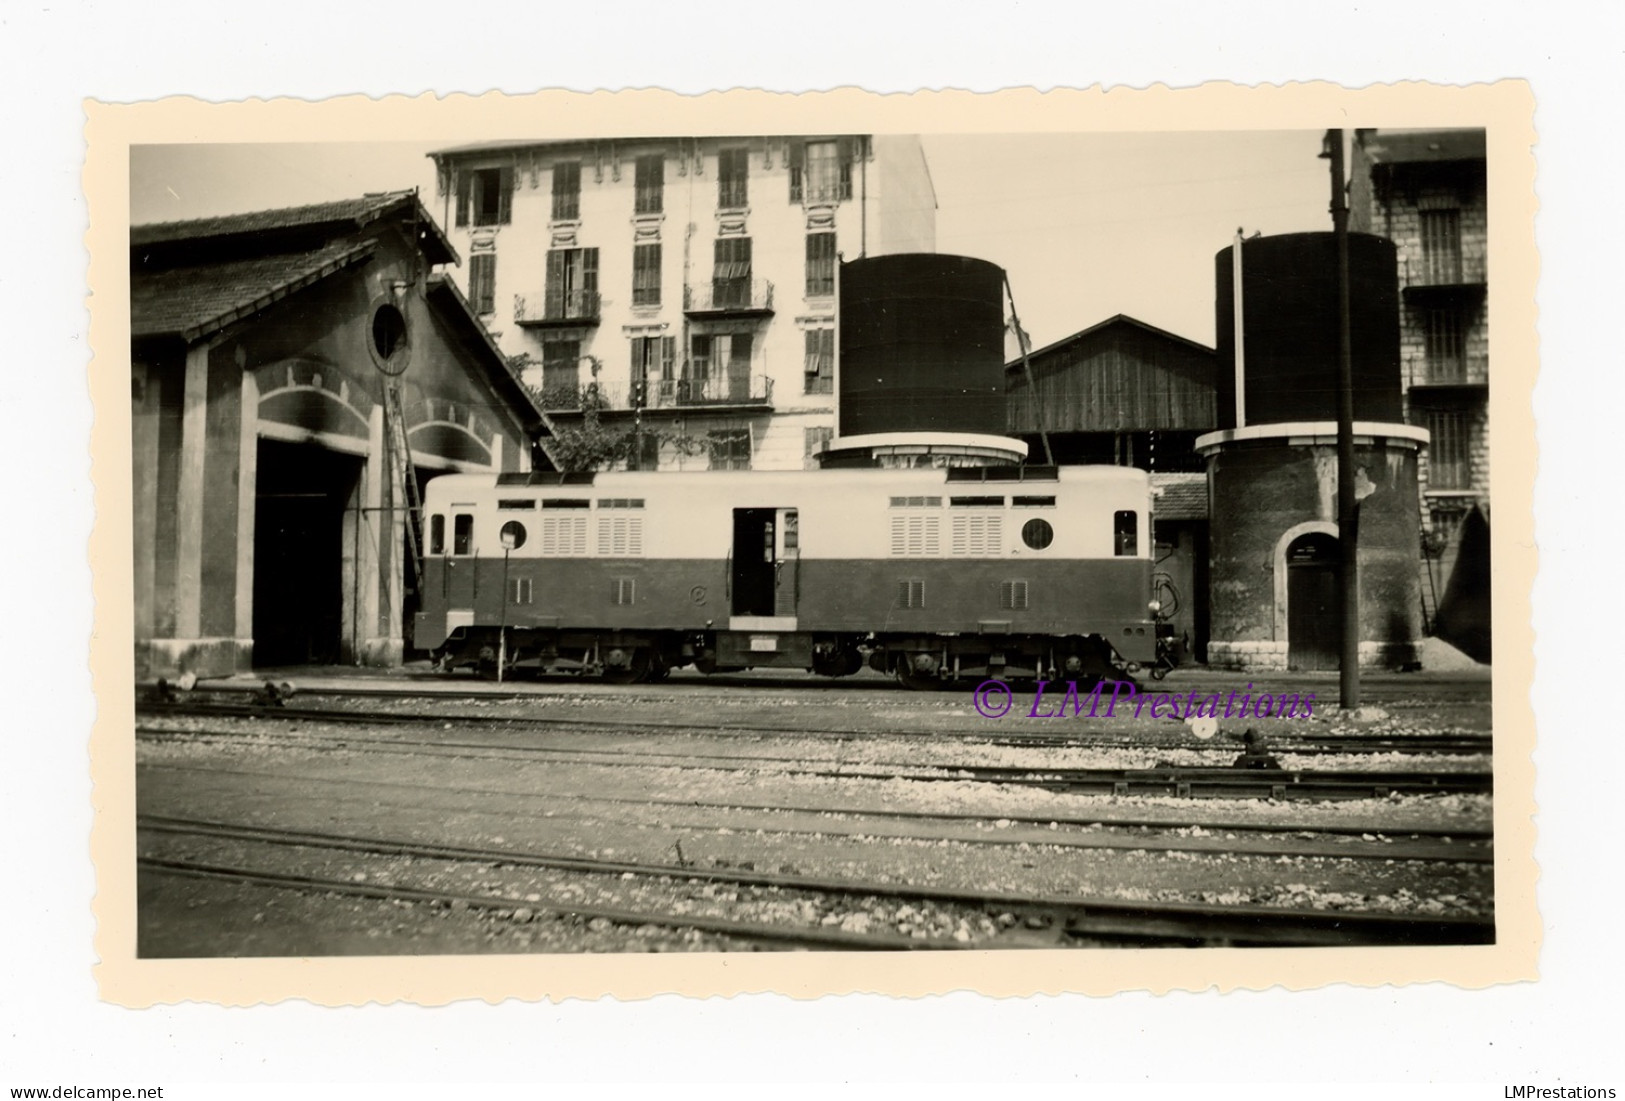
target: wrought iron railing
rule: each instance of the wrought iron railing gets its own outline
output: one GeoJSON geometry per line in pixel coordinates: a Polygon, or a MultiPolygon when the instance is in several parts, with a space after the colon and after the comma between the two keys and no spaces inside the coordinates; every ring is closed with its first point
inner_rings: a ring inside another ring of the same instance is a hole
{"type": "Polygon", "coordinates": [[[600,296],[597,291],[581,290],[566,291],[550,289],[539,294],[514,295],[514,319],[516,323],[579,322],[595,322],[599,319],[601,307],[600,296]]]}
{"type": "Polygon", "coordinates": [[[687,312],[707,313],[772,311],[774,288],[769,280],[747,277],[715,278],[709,282],[685,287],[684,308],[687,312]]]}
{"type": "Polygon", "coordinates": [[[554,384],[533,390],[544,409],[550,412],[623,411],[638,409],[666,409],[740,405],[771,406],[773,381],[768,375],[735,373],[705,378],[656,379],[628,384],[589,383],[580,385],[554,384]]]}

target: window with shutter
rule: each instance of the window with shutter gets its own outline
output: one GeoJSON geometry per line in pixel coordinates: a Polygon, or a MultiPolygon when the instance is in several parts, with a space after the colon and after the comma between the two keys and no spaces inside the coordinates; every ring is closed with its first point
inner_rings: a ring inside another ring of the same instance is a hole
{"type": "Polygon", "coordinates": [[[1435,409],[1426,412],[1426,423],[1430,436],[1427,453],[1427,488],[1462,490],[1471,488],[1471,463],[1469,417],[1467,411],[1456,409],[1435,409]]]}
{"type": "Polygon", "coordinates": [[[590,319],[599,315],[599,300],[597,288],[598,262],[598,249],[594,248],[550,249],[546,261],[546,317],[551,320],[590,319]]]}
{"type": "Polygon", "coordinates": [[[833,437],[833,428],[828,426],[804,427],[804,469],[820,469],[820,462],[818,457],[833,437]]]}
{"type": "Polygon", "coordinates": [[[793,140],[789,143],[788,154],[789,202],[800,203],[804,200],[805,142],[798,140],[793,140]]]}
{"type": "Polygon", "coordinates": [[[634,246],[634,270],[633,305],[642,306],[659,305],[661,300],[661,273],[662,259],[661,244],[655,243],[634,246]]]}
{"type": "Polygon", "coordinates": [[[510,167],[480,169],[464,174],[460,181],[459,191],[458,226],[467,224],[465,212],[472,217],[472,224],[477,227],[508,224],[511,219],[511,198],[513,186],[513,173],[510,167]]]}
{"type": "Polygon", "coordinates": [[[804,380],[806,394],[833,394],[834,329],[809,329],[804,332],[805,359],[804,380]]]}
{"type": "Polygon", "coordinates": [[[714,307],[745,306],[750,305],[752,252],[751,239],[747,237],[718,238],[714,243],[713,302],[714,307]]]}
{"type": "Polygon", "coordinates": [[[581,165],[579,161],[555,163],[552,170],[552,219],[557,220],[574,220],[579,218],[580,209],[581,165]]]}
{"type": "Polygon", "coordinates": [[[806,240],[806,263],[805,270],[807,297],[831,297],[835,291],[836,235],[831,232],[808,233],[806,240]]]}
{"type": "Polygon", "coordinates": [[[1435,384],[1459,383],[1465,381],[1465,320],[1460,309],[1452,307],[1426,309],[1423,314],[1425,357],[1427,368],[1427,382],[1435,384]]]}
{"type": "Polygon", "coordinates": [[[718,162],[719,209],[742,209],[748,205],[748,150],[741,148],[719,150],[718,162]]]}
{"type": "Polygon", "coordinates": [[[1462,266],[1460,212],[1455,209],[1436,209],[1420,211],[1421,244],[1424,273],[1420,282],[1427,284],[1454,284],[1462,282],[1462,266]]]}
{"type": "Polygon", "coordinates": [[[836,141],[808,141],[805,147],[805,169],[804,200],[809,203],[833,202],[842,198],[842,173],[838,147],[836,141]]]}
{"type": "Polygon", "coordinates": [[[495,285],[494,272],[496,256],[488,252],[470,256],[469,293],[469,302],[475,313],[483,316],[495,313],[495,285]]]}
{"type": "Polygon", "coordinates": [[[635,162],[635,213],[640,214],[655,214],[663,212],[664,155],[659,153],[640,155],[635,162]]]}

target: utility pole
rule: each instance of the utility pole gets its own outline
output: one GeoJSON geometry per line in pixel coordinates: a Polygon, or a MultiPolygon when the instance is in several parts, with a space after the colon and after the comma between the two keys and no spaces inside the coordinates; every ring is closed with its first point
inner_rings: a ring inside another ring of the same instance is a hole
{"type": "Polygon", "coordinates": [[[1341,646],[1340,651],[1340,706],[1346,710],[1360,706],[1358,651],[1360,630],[1357,560],[1358,534],[1358,502],[1356,497],[1353,431],[1354,410],[1350,306],[1348,225],[1349,219],[1344,167],[1343,130],[1338,128],[1327,131],[1325,152],[1331,163],[1331,209],[1337,248],[1339,325],[1339,374],[1337,436],[1337,497],[1340,561],[1341,646]]]}
{"type": "Polygon", "coordinates": [[[1006,274],[1004,282],[1011,313],[1011,322],[1014,328],[1021,354],[1023,374],[1032,402],[1035,422],[1045,454],[1045,464],[1051,466],[1055,464],[1047,432],[1044,426],[1044,410],[1030,366],[1028,340],[1027,335],[1020,325],[1008,277],[1006,274]]]}

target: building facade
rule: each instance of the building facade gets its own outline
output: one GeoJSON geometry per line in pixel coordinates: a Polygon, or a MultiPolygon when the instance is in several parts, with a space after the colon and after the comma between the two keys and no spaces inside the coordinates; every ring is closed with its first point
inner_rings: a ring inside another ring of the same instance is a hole
{"type": "Polygon", "coordinates": [[[1434,620],[1460,563],[1463,523],[1475,508],[1488,516],[1490,484],[1488,393],[1490,362],[1488,312],[1487,231],[1488,226],[1485,133],[1481,130],[1415,131],[1357,130],[1351,182],[1351,228],[1389,238],[1397,246],[1402,392],[1405,422],[1427,430],[1430,439],[1419,460],[1426,558],[1422,597],[1429,621],[1434,620]]]}
{"type": "Polygon", "coordinates": [[[133,583],[135,665],[138,677],[228,674],[257,666],[317,663],[397,664],[410,647],[409,629],[415,598],[413,500],[424,479],[443,472],[528,471],[540,414],[451,281],[435,269],[459,259],[412,192],[404,192],[281,210],[131,227],[133,583]]]}
{"type": "Polygon", "coordinates": [[[843,135],[628,139],[486,144],[435,152],[439,214],[453,244],[469,258],[462,274],[466,298],[544,409],[547,426],[558,437],[589,422],[634,431],[637,443],[625,465],[646,469],[794,469],[816,466],[814,456],[834,433],[839,258],[935,250],[935,198],[920,141],[913,136],[843,135]]]}

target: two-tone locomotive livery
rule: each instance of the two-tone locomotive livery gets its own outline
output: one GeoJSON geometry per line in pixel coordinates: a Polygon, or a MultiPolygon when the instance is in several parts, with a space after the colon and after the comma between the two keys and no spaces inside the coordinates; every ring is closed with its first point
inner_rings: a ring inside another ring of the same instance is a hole
{"type": "Polygon", "coordinates": [[[958,678],[1037,675],[1094,676],[1155,657],[1155,625],[1147,609],[1152,564],[1149,478],[1139,470],[1103,466],[839,471],[450,475],[429,482],[424,505],[425,567],[414,641],[448,665],[518,665],[590,673],[621,681],[652,679],[689,663],[706,672],[774,666],[842,677],[869,665],[918,688],[958,678]]]}

